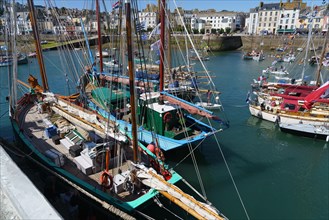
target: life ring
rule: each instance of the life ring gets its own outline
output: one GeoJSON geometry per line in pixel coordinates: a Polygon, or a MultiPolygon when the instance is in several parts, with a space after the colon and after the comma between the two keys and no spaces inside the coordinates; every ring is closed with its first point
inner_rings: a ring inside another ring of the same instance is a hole
{"type": "Polygon", "coordinates": [[[167,112],[167,114],[166,112],[163,118],[163,119],[165,123],[169,123],[172,119],[172,114],[169,112],[167,112]]]}
{"type": "Polygon", "coordinates": [[[106,171],[105,171],[101,174],[100,178],[100,182],[103,187],[107,189],[111,189],[113,185],[113,178],[111,174],[106,171]]]}

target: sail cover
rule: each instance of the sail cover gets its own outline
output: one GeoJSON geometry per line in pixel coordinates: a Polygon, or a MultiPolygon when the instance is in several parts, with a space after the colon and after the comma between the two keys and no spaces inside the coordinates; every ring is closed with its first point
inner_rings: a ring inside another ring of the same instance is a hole
{"type": "Polygon", "coordinates": [[[161,98],[164,100],[169,102],[169,103],[177,105],[189,112],[190,114],[195,115],[199,115],[217,121],[221,121],[219,117],[213,114],[212,112],[188,102],[184,100],[174,96],[165,92],[161,92],[161,98]]]}
{"type": "Polygon", "coordinates": [[[329,87],[329,81],[323,84],[323,85],[313,92],[306,96],[304,100],[305,100],[304,105],[307,109],[310,109],[313,103],[322,97],[323,95],[328,93],[329,87]]]}

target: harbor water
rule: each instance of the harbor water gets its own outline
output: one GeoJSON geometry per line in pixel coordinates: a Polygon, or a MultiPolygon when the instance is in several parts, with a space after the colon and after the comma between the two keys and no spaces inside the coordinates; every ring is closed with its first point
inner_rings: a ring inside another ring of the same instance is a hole
{"type": "MultiPolygon", "coordinates": [[[[249,219],[270,220],[309,220],[324,220],[329,218],[328,203],[329,164],[328,143],[324,141],[301,137],[281,132],[275,124],[258,119],[250,115],[246,101],[247,94],[253,79],[257,79],[263,69],[270,65],[273,59],[268,57],[263,61],[242,60],[242,51],[212,53],[210,60],[205,62],[216,87],[221,92],[220,99],[224,107],[226,115],[230,122],[230,128],[216,134],[217,139],[210,137],[195,151],[196,162],[199,169],[208,200],[231,220],[249,219]]],[[[76,79],[62,75],[61,64],[64,55],[59,55],[59,51],[48,51],[44,53],[50,90],[55,93],[64,94],[75,92],[74,88],[76,79]],[[66,86],[67,81],[71,86],[66,86]]],[[[183,160],[183,153],[173,153],[166,154],[166,161],[192,185],[200,191],[198,178],[194,168],[194,164],[190,158],[183,160]]],[[[8,117],[8,104],[6,100],[8,92],[7,68],[0,68],[0,83],[1,89],[0,136],[8,140],[12,139],[13,135],[8,117]]],[[[37,59],[30,59],[30,65],[19,65],[19,79],[26,82],[29,74],[38,75],[37,59]]],[[[156,214],[157,219],[176,219],[167,210],[158,208],[164,215],[156,214]]],[[[316,67],[307,66],[306,75],[314,74],[316,67]]],[[[148,208],[147,214],[151,215],[156,213],[148,208]]],[[[195,69],[200,68],[200,64],[196,61],[195,69]]],[[[297,65],[285,63],[286,68],[289,69],[289,65],[297,65]]],[[[301,66],[293,67],[296,72],[301,66]]],[[[23,92],[25,88],[21,87],[23,92]]]]}

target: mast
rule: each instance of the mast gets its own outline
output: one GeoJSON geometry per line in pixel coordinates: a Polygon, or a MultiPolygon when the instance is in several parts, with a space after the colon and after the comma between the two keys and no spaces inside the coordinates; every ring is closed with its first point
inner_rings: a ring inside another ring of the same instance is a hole
{"type": "Polygon", "coordinates": [[[159,71],[160,83],[159,87],[160,92],[164,90],[164,50],[165,32],[165,0],[161,0],[160,9],[160,21],[161,25],[160,38],[160,60],[159,71]]]}
{"type": "Polygon", "coordinates": [[[130,0],[125,0],[126,19],[126,23],[127,43],[128,59],[129,79],[130,99],[131,110],[132,122],[132,140],[134,155],[133,159],[136,164],[137,160],[137,132],[136,115],[135,108],[136,110],[135,103],[135,99],[134,88],[135,90],[134,83],[134,71],[133,58],[132,53],[133,55],[132,44],[132,40],[131,19],[131,9],[130,0]]]}
{"type": "Polygon", "coordinates": [[[99,0],[96,0],[96,10],[97,24],[98,40],[98,48],[100,60],[100,73],[104,72],[103,71],[103,64],[102,47],[102,39],[101,32],[100,21],[101,23],[100,18],[100,13],[99,0]]]}
{"type": "Polygon", "coordinates": [[[33,35],[35,40],[35,44],[37,57],[40,71],[40,73],[42,80],[43,89],[46,91],[48,91],[49,90],[47,78],[45,68],[42,54],[42,50],[40,42],[38,26],[37,27],[36,16],[36,12],[35,12],[33,0],[28,0],[28,4],[30,12],[30,18],[33,31],[33,35]]]}
{"type": "Polygon", "coordinates": [[[321,70],[323,65],[323,61],[325,54],[326,49],[327,47],[327,43],[328,39],[329,31],[327,30],[325,38],[325,40],[322,50],[322,52],[319,62],[318,66],[319,65],[317,74],[316,79],[316,85],[320,86],[320,82],[321,70]]]}
{"type": "Polygon", "coordinates": [[[10,106],[9,104],[10,109],[9,114],[11,114],[11,110],[16,107],[17,101],[17,68],[16,39],[17,34],[16,31],[16,17],[15,0],[12,1],[12,2],[9,19],[7,19],[7,21],[9,20],[9,29],[10,30],[6,31],[6,35],[7,39],[10,35],[11,39],[10,46],[7,50],[7,58],[8,56],[8,51],[11,50],[12,56],[12,66],[13,64],[11,75],[10,72],[10,68],[8,68],[9,74],[9,78],[10,97],[11,95],[10,102],[10,106]]]}
{"type": "Polygon", "coordinates": [[[167,43],[168,48],[167,53],[168,70],[169,74],[170,73],[171,67],[172,66],[171,63],[171,37],[170,22],[170,11],[166,11],[169,13],[167,13],[168,19],[168,29],[167,33],[168,31],[167,36],[168,36],[167,43]]]}

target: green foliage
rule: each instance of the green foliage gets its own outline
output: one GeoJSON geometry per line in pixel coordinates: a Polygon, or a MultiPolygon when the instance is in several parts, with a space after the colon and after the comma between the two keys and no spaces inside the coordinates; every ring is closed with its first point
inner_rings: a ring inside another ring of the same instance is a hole
{"type": "Polygon", "coordinates": [[[226,26],[225,31],[228,35],[231,31],[231,28],[227,27],[226,26]]]}
{"type": "Polygon", "coordinates": [[[201,29],[200,32],[200,34],[205,34],[205,29],[201,29]]]}
{"type": "Polygon", "coordinates": [[[198,29],[193,29],[193,33],[196,34],[200,33],[199,32],[198,29]]]}

